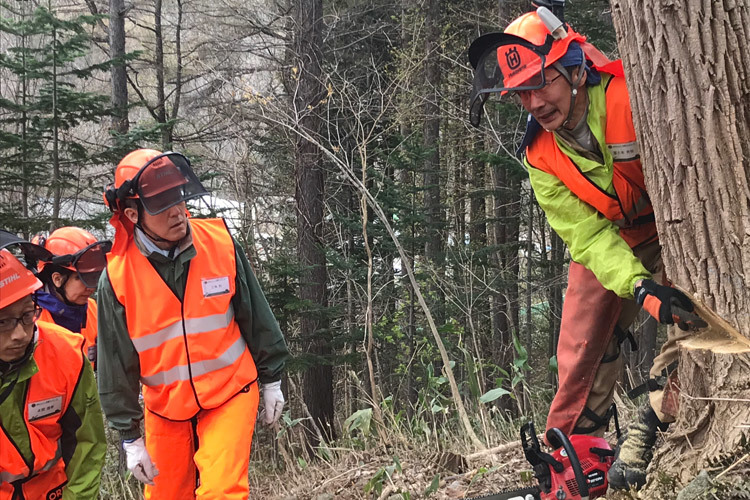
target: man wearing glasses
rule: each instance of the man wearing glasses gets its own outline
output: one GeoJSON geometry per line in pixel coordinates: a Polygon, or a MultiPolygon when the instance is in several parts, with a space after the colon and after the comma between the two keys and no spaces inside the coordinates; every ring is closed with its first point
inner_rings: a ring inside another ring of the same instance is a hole
{"type": "MultiPolygon", "coordinates": [[[[474,40],[468,52],[475,71],[469,121],[478,127],[485,101],[491,95],[513,95],[529,113],[527,130],[520,147],[534,193],[550,224],[570,248],[571,261],[557,349],[559,388],[551,405],[546,428],[557,427],[567,434],[589,434],[602,436],[611,415],[611,403],[622,365],[620,345],[641,306],[663,324],[678,324],[685,329],[700,326],[701,320],[690,313],[694,308],[688,297],[671,286],[665,276],[653,210],[646,190],[621,60],[612,62],[543,6],[514,20],[503,33],[491,33],[474,40]]],[[[643,486],[658,428],[663,430],[675,417],[662,412],[663,380],[674,370],[677,357],[676,341],[687,335],[670,327],[668,338],[650,371],[649,402],[642,407],[609,473],[610,485],[618,489],[643,486]]]]}
{"type": "MultiPolygon", "coordinates": [[[[92,367],[82,354],[83,338],[57,325],[37,321],[42,311],[32,296],[43,284],[6,249],[0,250],[0,500],[19,499],[51,499],[74,498],[80,500],[98,499],[101,470],[105,459],[106,446],[102,414],[92,367]]],[[[8,244],[8,233],[0,234],[0,248],[8,244]]]]}

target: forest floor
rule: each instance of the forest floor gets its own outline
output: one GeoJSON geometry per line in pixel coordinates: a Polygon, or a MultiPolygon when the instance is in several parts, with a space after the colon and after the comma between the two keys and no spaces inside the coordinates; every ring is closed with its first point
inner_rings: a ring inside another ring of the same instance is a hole
{"type": "MultiPolygon", "coordinates": [[[[352,500],[356,499],[405,500],[426,498],[438,500],[457,499],[470,499],[509,489],[523,488],[533,485],[529,482],[523,482],[522,477],[531,477],[531,467],[523,455],[520,442],[510,442],[482,453],[432,452],[403,445],[387,447],[383,446],[365,451],[336,449],[336,458],[330,461],[321,461],[275,473],[251,473],[251,498],[290,500],[352,500]]],[[[612,500],[625,500],[633,497],[613,494],[606,497],[612,500]]]]}

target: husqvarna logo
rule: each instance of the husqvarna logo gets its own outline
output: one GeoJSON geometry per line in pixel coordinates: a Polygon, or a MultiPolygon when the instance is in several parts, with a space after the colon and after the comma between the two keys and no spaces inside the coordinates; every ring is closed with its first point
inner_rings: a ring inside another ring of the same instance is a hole
{"type": "Polygon", "coordinates": [[[509,69],[513,70],[517,68],[521,63],[521,59],[517,48],[511,47],[505,54],[506,60],[507,66],[508,64],[509,69]]]}

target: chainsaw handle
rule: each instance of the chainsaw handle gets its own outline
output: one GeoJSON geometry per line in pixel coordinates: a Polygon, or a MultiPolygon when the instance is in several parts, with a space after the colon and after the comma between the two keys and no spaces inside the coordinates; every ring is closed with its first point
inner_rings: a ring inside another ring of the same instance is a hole
{"type": "Polygon", "coordinates": [[[579,491],[581,496],[581,500],[589,500],[589,491],[588,484],[582,470],[577,454],[568,437],[558,428],[550,428],[547,432],[546,436],[549,443],[555,448],[562,446],[567,454],[574,472],[579,491]]]}

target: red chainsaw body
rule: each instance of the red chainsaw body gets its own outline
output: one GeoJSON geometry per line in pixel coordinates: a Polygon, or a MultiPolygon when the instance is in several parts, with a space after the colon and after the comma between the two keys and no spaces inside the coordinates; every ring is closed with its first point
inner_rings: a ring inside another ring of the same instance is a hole
{"type": "MultiPolygon", "coordinates": [[[[608,487],[607,472],[615,458],[591,450],[612,450],[607,441],[603,438],[585,435],[573,435],[568,438],[578,457],[583,475],[586,479],[588,486],[590,499],[598,498],[605,495],[608,487]]],[[[575,476],[575,472],[570,460],[564,448],[559,448],[551,454],[553,458],[563,464],[563,472],[556,472],[550,469],[550,481],[551,487],[548,492],[540,491],[541,500],[556,500],[562,497],[566,500],[578,500],[582,498],[575,476]],[[561,490],[565,493],[564,497],[557,492],[561,490]]]]}

